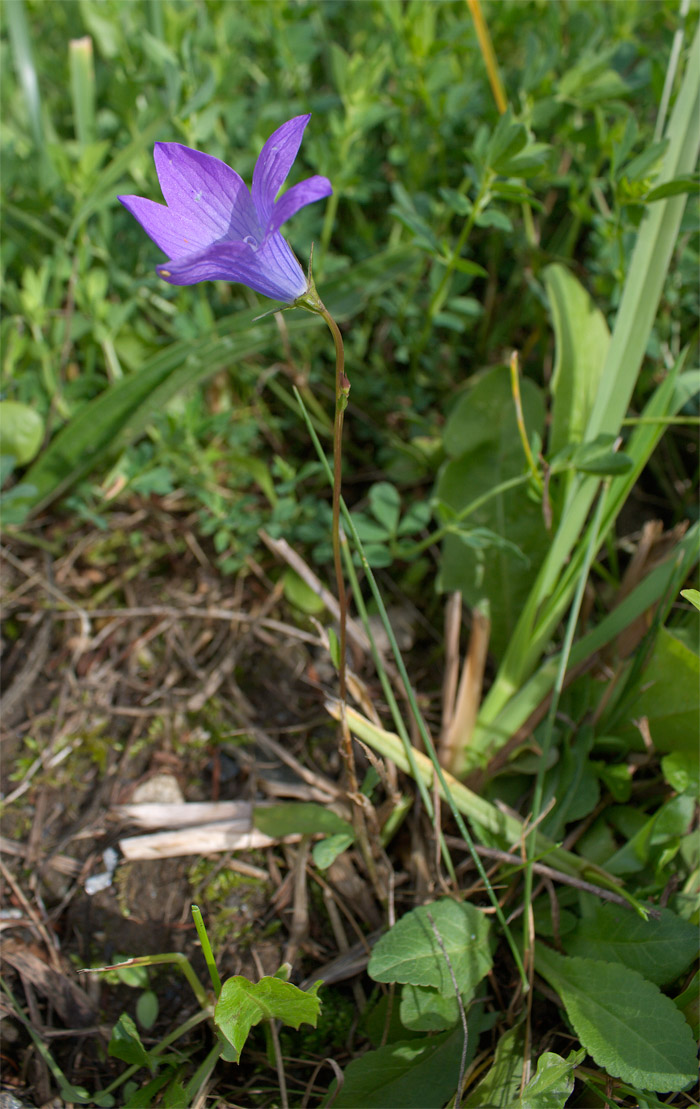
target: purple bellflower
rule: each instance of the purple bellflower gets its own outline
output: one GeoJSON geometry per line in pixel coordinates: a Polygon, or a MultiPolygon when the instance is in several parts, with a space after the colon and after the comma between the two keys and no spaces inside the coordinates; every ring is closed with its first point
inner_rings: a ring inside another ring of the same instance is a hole
{"type": "Polygon", "coordinates": [[[156,143],[153,156],[166,206],[138,196],[117,197],[169,259],[155,269],[170,284],[187,285],[206,280],[224,280],[243,284],[270,298],[293,304],[310,289],[300,264],[278,228],[304,206],[333,193],[329,179],[316,175],[296,184],[275,200],[295,160],[310,114],[292,118],[277,129],[264,145],[254,169],[251,192],[238,174],[219,159],[177,143],[156,143]]]}

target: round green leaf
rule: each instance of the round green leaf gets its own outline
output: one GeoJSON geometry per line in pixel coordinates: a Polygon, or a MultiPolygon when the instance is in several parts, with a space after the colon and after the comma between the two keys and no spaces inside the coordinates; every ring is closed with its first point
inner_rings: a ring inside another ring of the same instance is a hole
{"type": "Polygon", "coordinates": [[[25,404],[13,401],[0,401],[0,454],[13,456],[17,465],[23,466],[32,460],[39,450],[44,436],[44,422],[37,412],[25,404]]]}

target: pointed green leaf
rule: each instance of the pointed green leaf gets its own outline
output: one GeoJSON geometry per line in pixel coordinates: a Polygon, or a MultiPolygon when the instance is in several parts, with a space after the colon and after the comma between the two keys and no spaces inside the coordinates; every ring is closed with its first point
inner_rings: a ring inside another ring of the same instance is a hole
{"type": "Polygon", "coordinates": [[[236,976],[225,981],[215,1008],[214,1023],[234,1049],[238,1060],[251,1028],[264,1020],[277,1019],[297,1029],[304,1022],[316,1027],[321,1004],[316,992],[322,984],[319,980],[307,993],[290,983],[275,977],[265,976],[256,984],[241,976],[236,976]]]}
{"type": "Polygon", "coordinates": [[[568,958],[538,944],[536,950],[536,969],[560,995],[570,1020],[582,1044],[597,1063],[610,1075],[639,1088],[653,1090],[658,1093],[683,1090],[697,1079],[696,1047],[690,1027],[672,1001],[661,992],[658,987],[628,967],[586,958],[568,958]]]}
{"type": "Polygon", "coordinates": [[[567,1060],[554,1053],[546,1052],[537,1060],[537,1072],[528,1083],[517,1104],[518,1109],[564,1109],[574,1086],[573,1070],[585,1058],[585,1051],[581,1050],[570,1054],[567,1060]]]}
{"type": "MultiPolygon", "coordinates": [[[[549,542],[540,504],[529,498],[521,485],[489,496],[495,488],[526,473],[526,462],[518,430],[508,367],[499,365],[483,375],[457,402],[445,425],[444,446],[449,459],[440,472],[434,493],[456,514],[483,497],[483,501],[464,521],[464,532],[473,537],[476,531],[497,534],[503,542],[497,549],[484,551],[466,549],[460,537],[449,534],[444,541],[439,588],[445,591],[460,590],[470,607],[489,601],[491,618],[491,649],[497,657],[505,650],[549,542]]],[[[535,383],[523,378],[521,385],[522,410],[528,439],[542,434],[544,423],[544,401],[535,383]]],[[[440,512],[441,521],[449,522],[449,516],[440,512]]]]}
{"type": "Polygon", "coordinates": [[[450,1032],[427,1039],[423,1038],[394,1042],[353,1060],[345,1070],[343,1086],[333,1101],[333,1109],[412,1109],[441,1109],[454,1093],[456,1089],[463,1043],[463,1028],[459,1027],[450,1032]]]}
{"type": "Polygon", "coordinates": [[[280,838],[288,835],[341,834],[353,837],[353,827],[330,809],[314,802],[288,802],[265,807],[258,807],[254,809],[253,820],[254,826],[271,837],[280,838]]]}
{"type": "Polygon", "coordinates": [[[113,1028],[112,1034],[108,1048],[108,1054],[129,1064],[139,1066],[150,1067],[150,1058],[141,1042],[139,1033],[133,1019],[127,1014],[123,1013],[113,1028]]]}

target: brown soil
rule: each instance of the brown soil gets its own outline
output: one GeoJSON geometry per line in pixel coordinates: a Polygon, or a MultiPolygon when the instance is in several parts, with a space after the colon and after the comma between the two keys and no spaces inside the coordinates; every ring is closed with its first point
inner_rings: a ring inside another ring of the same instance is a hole
{"type": "MultiPolygon", "coordinates": [[[[36,1042],[43,1042],[68,1081],[93,1093],[122,1073],[126,1064],[106,1056],[112,1028],[122,1011],[134,1016],[143,987],[80,971],[141,955],[184,951],[205,986],[210,985],[189,909],[195,899],[202,909],[222,979],[240,973],[254,980],[290,960],[296,982],[339,954],[338,927],[350,946],[382,921],[375,900],[360,877],[352,856],[326,874],[326,887],[298,878],[306,847],[278,843],[256,851],[119,862],[108,888],[88,893],[85,881],[105,871],[103,852],[136,831],[115,814],[115,806],[136,800],[172,800],[178,791],[186,802],[242,800],[339,798],[340,769],[333,726],[323,707],[323,660],[313,626],[288,610],[272,578],[279,575],[274,559],[224,581],[181,515],[154,501],[112,513],[108,532],[58,520],[41,520],[29,542],[6,535],[2,552],[3,623],[2,780],[3,797],[2,946],[8,993],[1,995],[3,1088],[24,1104],[50,1105],[58,1084],[36,1042]]],[[[268,1104],[278,1096],[261,1036],[253,1034],[240,1068],[222,1063],[216,1073],[222,1104],[268,1104]],[[236,1101],[224,1100],[233,1083],[236,1101]]],[[[143,1043],[150,1046],[198,1011],[197,1001],[179,971],[167,966],[149,969],[149,985],[158,996],[158,1018],[151,1029],[140,1028],[143,1043]]],[[[176,1044],[200,1060],[213,1041],[206,1023],[176,1044]]],[[[306,1088],[318,1056],[307,1048],[304,1068],[289,1064],[290,1094],[306,1088]]],[[[338,1006],[349,1010],[342,1044],[357,1010],[349,986],[338,988],[338,1006]]]]}

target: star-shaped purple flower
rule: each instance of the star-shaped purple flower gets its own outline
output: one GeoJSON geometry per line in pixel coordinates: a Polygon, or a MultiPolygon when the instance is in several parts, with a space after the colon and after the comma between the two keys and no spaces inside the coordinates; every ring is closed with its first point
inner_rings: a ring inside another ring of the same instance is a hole
{"type": "Polygon", "coordinates": [[[278,228],[304,206],[333,193],[329,179],[316,175],[294,185],[276,202],[276,196],[287,177],[297,155],[305,127],[311,116],[307,114],[290,119],[273,133],[263,147],[253,172],[252,195],[239,175],[219,159],[177,143],[156,143],[154,157],[159,181],[167,206],[138,196],[117,197],[142,226],[148,235],[167,254],[169,261],[156,267],[160,276],[174,285],[187,285],[206,280],[224,280],[244,284],[270,298],[292,303],[307,292],[307,281],[300,264],[278,228]]]}

